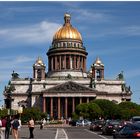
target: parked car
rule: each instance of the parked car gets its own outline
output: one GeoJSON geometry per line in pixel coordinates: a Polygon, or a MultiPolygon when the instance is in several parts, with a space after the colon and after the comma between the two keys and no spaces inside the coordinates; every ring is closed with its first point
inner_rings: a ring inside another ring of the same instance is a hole
{"type": "Polygon", "coordinates": [[[132,138],[136,138],[140,139],[140,123],[129,123],[125,125],[119,130],[114,132],[113,134],[113,138],[117,138],[121,139],[126,138],[124,139],[132,138]]]}
{"type": "Polygon", "coordinates": [[[121,128],[122,127],[121,122],[120,120],[113,120],[106,122],[104,126],[102,128],[102,134],[109,134],[110,135],[115,131],[121,128]]]}
{"type": "Polygon", "coordinates": [[[90,126],[91,123],[92,122],[86,119],[83,120],[79,120],[76,122],[76,126],[90,126]]]}
{"type": "Polygon", "coordinates": [[[140,116],[135,116],[130,119],[130,120],[132,123],[139,122],[140,122],[140,116]]]}
{"type": "Polygon", "coordinates": [[[93,122],[92,122],[90,126],[90,130],[96,131],[100,131],[105,124],[105,121],[103,120],[97,120],[93,122]]]}

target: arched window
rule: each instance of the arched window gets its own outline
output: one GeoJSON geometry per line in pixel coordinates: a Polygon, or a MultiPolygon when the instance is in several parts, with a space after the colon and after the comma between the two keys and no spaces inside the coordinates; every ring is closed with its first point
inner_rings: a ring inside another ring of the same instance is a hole
{"type": "Polygon", "coordinates": [[[102,71],[98,70],[97,69],[96,74],[97,79],[100,79],[101,77],[101,72],[102,71]]]}
{"type": "Polygon", "coordinates": [[[61,56],[61,69],[64,69],[64,56],[61,56]]]}
{"type": "Polygon", "coordinates": [[[37,80],[40,81],[41,79],[41,70],[39,68],[37,71],[37,80]]]}
{"type": "Polygon", "coordinates": [[[70,63],[69,56],[66,56],[66,69],[70,69],[70,63]]]}

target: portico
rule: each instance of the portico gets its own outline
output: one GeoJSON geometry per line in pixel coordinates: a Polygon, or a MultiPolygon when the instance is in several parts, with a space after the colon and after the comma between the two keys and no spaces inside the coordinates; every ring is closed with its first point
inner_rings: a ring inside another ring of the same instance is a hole
{"type": "Polygon", "coordinates": [[[47,112],[47,114],[50,114],[50,118],[61,119],[62,115],[65,118],[71,117],[73,112],[75,111],[76,106],[80,103],[87,103],[90,101],[95,99],[96,97],[96,93],[97,91],[87,87],[83,87],[83,86],[74,82],[68,81],[70,82],[65,83],[55,87],[49,89],[43,92],[43,112],[47,112]]]}

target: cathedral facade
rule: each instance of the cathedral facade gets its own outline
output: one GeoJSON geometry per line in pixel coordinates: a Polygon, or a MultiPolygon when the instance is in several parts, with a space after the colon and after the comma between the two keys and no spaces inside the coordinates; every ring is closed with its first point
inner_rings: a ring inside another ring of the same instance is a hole
{"type": "Polygon", "coordinates": [[[86,61],[88,53],[85,48],[83,44],[82,37],[79,31],[71,25],[71,16],[68,14],[64,14],[64,24],[54,35],[53,39],[52,44],[47,53],[48,59],[48,70],[46,70],[46,66],[42,59],[39,56],[36,61],[33,65],[33,78],[19,78],[17,73],[13,72],[12,77],[9,84],[5,88],[4,92],[5,100],[5,104],[6,108],[18,109],[19,105],[25,108],[32,107],[38,107],[44,112],[50,115],[51,118],[59,119],[63,116],[65,118],[71,117],[72,113],[74,112],[77,105],[83,103],[87,103],[95,99],[107,99],[116,103],[119,103],[123,101],[130,101],[132,92],[131,93],[130,87],[126,87],[122,72],[120,73],[116,79],[112,80],[108,80],[104,78],[104,65],[98,56],[91,65],[91,69],[87,72],[86,67],[86,61]]]}

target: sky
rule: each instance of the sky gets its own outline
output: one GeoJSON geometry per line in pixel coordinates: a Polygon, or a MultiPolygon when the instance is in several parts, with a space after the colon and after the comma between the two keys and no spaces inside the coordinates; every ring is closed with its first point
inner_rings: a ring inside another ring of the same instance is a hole
{"type": "Polygon", "coordinates": [[[129,1],[130,2],[123,1],[125,2],[117,1],[118,2],[92,1],[88,2],[84,1],[83,2],[77,1],[66,1],[68,2],[60,1],[44,1],[40,2],[34,1],[31,2],[27,1],[6,2],[0,1],[0,105],[2,105],[4,97],[3,94],[4,88],[8,83],[11,77],[13,70],[18,73],[20,78],[32,77],[33,73],[33,69],[32,67],[39,55],[41,57],[46,65],[46,73],[48,61],[46,53],[51,45],[54,33],[64,24],[64,14],[68,12],[71,16],[71,22],[72,26],[78,29],[82,36],[84,45],[88,53],[87,60],[87,72],[93,63],[98,56],[105,65],[105,79],[116,79],[117,76],[122,70],[123,72],[127,87],[130,86],[133,93],[132,96],[132,102],[140,104],[140,34],[140,1],[135,2],[129,1]]]}

